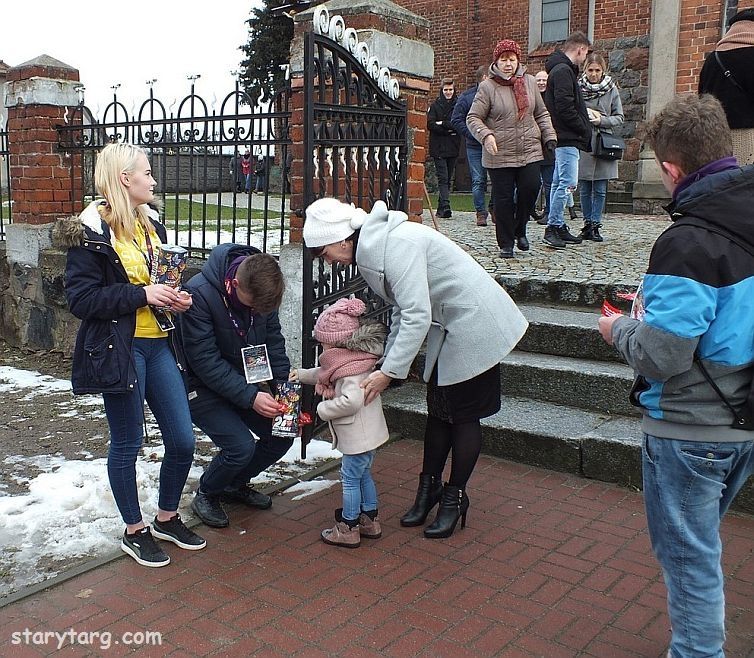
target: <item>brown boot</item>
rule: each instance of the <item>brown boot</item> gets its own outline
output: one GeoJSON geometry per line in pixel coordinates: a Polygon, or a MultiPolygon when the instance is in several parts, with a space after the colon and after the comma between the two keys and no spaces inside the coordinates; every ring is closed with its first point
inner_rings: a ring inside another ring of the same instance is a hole
{"type": "Polygon", "coordinates": [[[373,512],[361,512],[359,519],[359,533],[362,538],[376,539],[381,537],[381,527],[377,513],[377,509],[373,512]],[[373,518],[370,514],[374,514],[373,518]]]}
{"type": "Polygon", "coordinates": [[[355,526],[351,526],[342,518],[342,510],[338,509],[335,514],[336,522],[334,527],[322,530],[321,535],[322,540],[328,544],[340,547],[353,548],[358,548],[360,545],[360,534],[358,521],[355,526]]]}
{"type": "Polygon", "coordinates": [[[482,227],[487,226],[487,218],[488,214],[487,211],[476,211],[476,225],[482,227]]]}

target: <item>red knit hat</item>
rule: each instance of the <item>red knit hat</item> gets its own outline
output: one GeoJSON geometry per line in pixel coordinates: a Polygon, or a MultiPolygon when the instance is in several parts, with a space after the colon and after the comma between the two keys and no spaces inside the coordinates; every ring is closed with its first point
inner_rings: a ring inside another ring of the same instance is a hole
{"type": "Polygon", "coordinates": [[[493,62],[496,62],[504,52],[512,52],[517,55],[518,59],[521,60],[521,49],[518,43],[511,39],[503,39],[498,42],[493,52],[493,62]]]}
{"type": "Polygon", "coordinates": [[[367,310],[364,302],[359,299],[347,299],[343,298],[330,306],[318,316],[314,329],[314,337],[321,343],[337,346],[348,340],[360,326],[359,317],[367,310]]]}

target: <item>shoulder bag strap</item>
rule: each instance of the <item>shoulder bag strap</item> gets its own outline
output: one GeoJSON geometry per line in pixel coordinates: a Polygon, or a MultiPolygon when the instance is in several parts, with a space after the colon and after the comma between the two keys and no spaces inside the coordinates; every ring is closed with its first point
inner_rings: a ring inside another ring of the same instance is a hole
{"type": "Polygon", "coordinates": [[[730,81],[737,89],[743,93],[746,93],[742,86],[737,82],[732,73],[723,63],[717,51],[714,51],[714,56],[720,68],[722,69],[724,77],[730,81]]]}

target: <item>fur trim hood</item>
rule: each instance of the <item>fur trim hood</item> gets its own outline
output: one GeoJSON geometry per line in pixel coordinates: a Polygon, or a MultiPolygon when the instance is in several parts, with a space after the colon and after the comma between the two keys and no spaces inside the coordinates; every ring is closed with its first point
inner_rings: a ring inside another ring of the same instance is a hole
{"type": "Polygon", "coordinates": [[[387,329],[383,323],[372,319],[368,319],[363,321],[359,328],[353,333],[349,339],[342,344],[342,347],[348,350],[366,352],[378,356],[382,356],[384,349],[384,345],[387,334],[387,329]]]}
{"type": "MultiPolygon", "coordinates": [[[[102,199],[90,203],[80,215],[61,218],[56,221],[53,228],[52,239],[54,245],[66,250],[83,244],[87,231],[93,236],[99,236],[107,242],[114,243],[115,237],[100,214],[99,208],[105,205],[106,201],[102,199]]],[[[154,222],[159,222],[159,212],[151,205],[147,205],[147,216],[154,222]]]]}

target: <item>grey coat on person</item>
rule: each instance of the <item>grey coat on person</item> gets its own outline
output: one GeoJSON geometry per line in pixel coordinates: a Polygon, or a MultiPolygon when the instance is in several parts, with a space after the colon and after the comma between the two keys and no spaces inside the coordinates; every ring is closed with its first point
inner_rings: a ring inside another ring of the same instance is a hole
{"type": "Polygon", "coordinates": [[[361,227],[356,254],[358,268],[369,287],[394,307],[381,371],[393,378],[404,380],[426,337],[427,342],[424,380],[428,381],[436,363],[439,385],[446,386],[471,379],[497,364],[510,352],[525,333],[528,323],[504,289],[468,254],[444,235],[419,223],[409,222],[406,213],[388,210],[383,201],[377,201],[361,227]]]}
{"type": "Polygon", "coordinates": [[[585,101],[586,107],[600,112],[601,120],[598,127],[593,127],[592,134],[592,153],[581,152],[579,160],[579,180],[609,180],[618,178],[618,160],[608,160],[594,157],[595,144],[599,131],[612,134],[624,121],[623,109],[618,88],[614,85],[610,91],[596,98],[585,101]]]}

